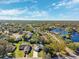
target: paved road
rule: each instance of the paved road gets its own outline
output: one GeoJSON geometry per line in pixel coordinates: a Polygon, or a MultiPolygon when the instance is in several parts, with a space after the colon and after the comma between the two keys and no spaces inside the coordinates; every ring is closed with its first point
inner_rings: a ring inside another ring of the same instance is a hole
{"type": "Polygon", "coordinates": [[[39,58],[38,57],[38,52],[34,51],[33,52],[33,57],[39,58]]]}

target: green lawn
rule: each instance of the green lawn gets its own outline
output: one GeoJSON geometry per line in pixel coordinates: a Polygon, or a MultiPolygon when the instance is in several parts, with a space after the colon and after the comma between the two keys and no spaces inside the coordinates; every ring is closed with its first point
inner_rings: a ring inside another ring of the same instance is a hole
{"type": "MultiPolygon", "coordinates": [[[[20,50],[19,51],[19,46],[23,43],[25,43],[29,45],[31,45],[29,42],[21,41],[20,42],[16,44],[16,48],[17,47],[14,53],[16,58],[23,57],[24,57],[24,52],[20,50]]],[[[31,58],[33,55],[33,49],[29,55],[31,58]]]]}
{"type": "Polygon", "coordinates": [[[29,52],[29,57],[32,57],[33,55],[33,48],[30,54],[29,52]]]}
{"type": "Polygon", "coordinates": [[[38,57],[44,57],[45,56],[45,52],[44,51],[40,51],[38,54],[38,57]]]}
{"type": "Polygon", "coordinates": [[[15,53],[15,57],[18,58],[19,57],[23,57],[24,56],[24,52],[20,50],[19,51],[19,47],[22,42],[20,42],[16,44],[17,49],[16,49],[14,53],[15,53]]]}

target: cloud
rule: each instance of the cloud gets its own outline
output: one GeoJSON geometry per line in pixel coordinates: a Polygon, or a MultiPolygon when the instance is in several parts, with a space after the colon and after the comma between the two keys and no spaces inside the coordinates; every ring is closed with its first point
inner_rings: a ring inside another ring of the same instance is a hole
{"type": "Polygon", "coordinates": [[[0,4],[8,4],[18,2],[20,2],[20,0],[0,0],[0,4]]]}
{"type": "Polygon", "coordinates": [[[64,1],[60,1],[57,3],[52,3],[52,5],[51,6],[55,9],[59,9],[57,8],[63,7],[67,5],[69,5],[64,1]]]}
{"type": "Polygon", "coordinates": [[[49,15],[47,11],[35,11],[28,13],[31,14],[32,17],[48,17],[49,15]]]}
{"type": "Polygon", "coordinates": [[[17,17],[5,16],[0,16],[0,20],[30,20],[27,18],[21,17],[17,17]]]}
{"type": "Polygon", "coordinates": [[[62,0],[64,1],[60,1],[57,3],[52,3],[52,6],[55,8],[53,9],[57,9],[61,7],[70,8],[74,7],[76,4],[79,4],[79,0],[62,0]]]}
{"type": "Polygon", "coordinates": [[[17,17],[5,16],[0,16],[0,20],[48,20],[50,18],[33,18],[28,16],[24,17],[17,17]]]}
{"type": "Polygon", "coordinates": [[[61,19],[69,19],[70,20],[71,19],[77,20],[78,19],[79,20],[79,16],[78,16],[79,12],[78,11],[67,12],[67,13],[61,13],[58,15],[58,18],[61,18],[61,19]],[[73,12],[73,13],[72,13],[73,12]]]}
{"type": "Polygon", "coordinates": [[[7,15],[12,16],[22,14],[24,11],[25,13],[25,10],[15,9],[8,9],[4,10],[0,10],[0,15],[7,15]]]}
{"type": "Polygon", "coordinates": [[[79,3],[79,0],[72,0],[73,3],[79,3]]]}
{"type": "Polygon", "coordinates": [[[42,11],[38,10],[31,10],[28,8],[21,9],[15,8],[17,9],[1,9],[0,11],[0,15],[5,16],[11,16],[22,15],[26,15],[24,16],[28,15],[32,17],[42,17],[43,16],[44,17],[49,15],[47,11],[41,10],[42,11]]]}
{"type": "Polygon", "coordinates": [[[35,0],[0,0],[0,4],[8,4],[21,2],[30,2],[37,3],[37,1],[35,0]]]}
{"type": "Polygon", "coordinates": [[[48,12],[49,11],[41,10],[42,11],[38,10],[31,10],[28,8],[24,8],[26,9],[8,9],[4,10],[6,9],[0,10],[0,19],[48,19],[50,16],[48,12]]]}

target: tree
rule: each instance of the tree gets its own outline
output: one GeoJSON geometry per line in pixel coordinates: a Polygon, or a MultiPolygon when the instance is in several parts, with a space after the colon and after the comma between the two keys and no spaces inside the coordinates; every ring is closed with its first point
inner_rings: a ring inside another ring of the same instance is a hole
{"type": "Polygon", "coordinates": [[[71,27],[67,27],[66,30],[70,33],[74,32],[73,31],[73,28],[71,27]]]}
{"type": "Polygon", "coordinates": [[[14,43],[15,42],[15,38],[13,37],[8,37],[6,40],[11,43],[14,43]]]}
{"type": "Polygon", "coordinates": [[[0,57],[3,57],[5,53],[4,48],[4,46],[2,45],[0,45],[0,57]]]}
{"type": "Polygon", "coordinates": [[[7,41],[5,40],[0,40],[0,56],[3,57],[7,55],[7,53],[13,52],[15,49],[16,48],[7,41]]]}
{"type": "Polygon", "coordinates": [[[33,28],[31,24],[28,24],[26,27],[26,31],[33,31],[33,28]]]}
{"type": "Polygon", "coordinates": [[[22,37],[25,41],[29,41],[31,39],[32,35],[32,33],[30,32],[23,34],[22,37]]]}
{"type": "Polygon", "coordinates": [[[31,43],[35,44],[39,43],[39,39],[40,39],[39,33],[36,32],[36,34],[35,32],[30,40],[31,43]]]}
{"type": "Polygon", "coordinates": [[[46,38],[51,41],[50,44],[45,44],[45,48],[48,48],[48,53],[52,54],[50,55],[55,55],[56,54],[57,56],[57,53],[62,54],[66,52],[65,49],[66,45],[62,38],[60,36],[53,34],[55,35],[53,35],[49,33],[48,32],[46,38]],[[54,37],[53,38],[53,36],[54,36],[54,37]],[[63,51],[63,52],[62,53],[62,51],[63,51]]]}
{"type": "Polygon", "coordinates": [[[8,43],[6,40],[0,40],[0,56],[2,56],[2,57],[6,55],[7,53],[6,54],[7,50],[6,52],[6,47],[8,43]]]}

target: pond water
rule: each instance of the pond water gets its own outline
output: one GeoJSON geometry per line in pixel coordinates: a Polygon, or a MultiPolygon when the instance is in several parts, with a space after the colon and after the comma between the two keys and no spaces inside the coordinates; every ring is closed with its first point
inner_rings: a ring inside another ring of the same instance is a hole
{"type": "Polygon", "coordinates": [[[77,32],[73,32],[71,36],[71,39],[75,42],[79,42],[79,33],[77,32]]]}
{"type": "Polygon", "coordinates": [[[61,36],[66,35],[68,34],[67,30],[66,32],[65,29],[57,28],[50,30],[55,33],[59,33],[61,36]]]}
{"type": "MultiPolygon", "coordinates": [[[[59,33],[60,36],[64,36],[68,34],[69,34],[65,29],[59,28],[55,28],[51,30],[51,32],[58,33],[59,33]]],[[[75,42],[79,42],[79,33],[74,31],[71,35],[70,39],[75,42]]]]}

